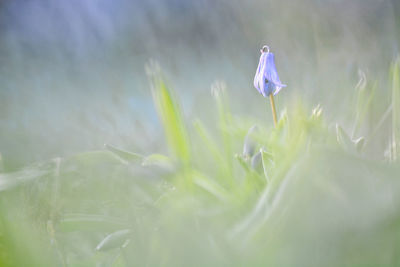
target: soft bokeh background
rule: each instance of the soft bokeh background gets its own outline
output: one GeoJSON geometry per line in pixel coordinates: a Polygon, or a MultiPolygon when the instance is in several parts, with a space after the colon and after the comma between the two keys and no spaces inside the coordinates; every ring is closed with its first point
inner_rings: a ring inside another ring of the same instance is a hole
{"type": "Polygon", "coordinates": [[[160,126],[155,114],[144,66],[151,58],[159,62],[169,82],[178,93],[187,118],[198,117],[206,121],[213,117],[213,110],[208,108],[211,99],[210,86],[216,79],[226,81],[233,112],[246,116],[255,116],[270,123],[268,106],[251,84],[258,61],[260,47],[267,43],[276,56],[277,68],[282,81],[288,85],[276,99],[279,111],[300,99],[310,106],[321,103],[328,118],[351,128],[347,114],[353,107],[353,89],[359,80],[358,69],[362,70],[369,81],[377,81],[379,85],[377,97],[382,97],[381,105],[374,107],[377,114],[383,114],[389,101],[388,72],[390,63],[397,55],[399,44],[399,3],[395,0],[328,0],[278,1],[200,0],[196,1],[166,0],[131,1],[127,0],[74,0],[70,1],[30,0],[1,0],[0,8],[0,151],[8,169],[14,169],[27,163],[84,150],[101,148],[104,143],[110,143],[146,154],[163,148],[163,140],[160,126]]]}
{"type": "Polygon", "coordinates": [[[160,1],[118,0],[0,0],[0,266],[243,266],[400,266],[400,182],[399,178],[400,116],[400,60],[399,56],[400,5],[398,0],[335,0],[273,1],[203,0],[193,1],[171,0],[160,1]],[[267,43],[274,53],[280,78],[288,86],[275,97],[281,120],[274,126],[268,101],[252,86],[261,46],[267,43]]]}

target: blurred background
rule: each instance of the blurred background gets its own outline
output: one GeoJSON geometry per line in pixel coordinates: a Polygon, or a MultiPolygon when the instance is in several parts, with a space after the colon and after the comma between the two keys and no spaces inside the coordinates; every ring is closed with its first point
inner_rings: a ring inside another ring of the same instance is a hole
{"type": "Polygon", "coordinates": [[[195,1],[173,0],[69,0],[0,0],[0,150],[7,169],[12,170],[29,163],[57,156],[65,156],[79,151],[102,148],[104,143],[109,143],[142,153],[151,153],[162,149],[164,140],[161,127],[151,100],[151,93],[144,66],[152,59],[159,63],[171,87],[175,88],[187,119],[200,118],[209,124],[215,110],[209,108],[211,100],[210,86],[216,80],[225,80],[233,114],[256,117],[272,124],[268,104],[258,93],[252,84],[261,46],[267,43],[275,54],[276,65],[282,82],[288,85],[276,98],[278,111],[301,99],[309,108],[321,103],[326,117],[349,128],[352,122],[347,115],[354,107],[354,90],[360,78],[359,73],[364,73],[367,82],[378,84],[376,97],[382,98],[374,110],[378,117],[383,114],[390,100],[388,80],[390,64],[398,55],[400,32],[400,3],[395,0],[304,0],[300,1],[284,0],[279,1],[199,0],[195,1]]]}

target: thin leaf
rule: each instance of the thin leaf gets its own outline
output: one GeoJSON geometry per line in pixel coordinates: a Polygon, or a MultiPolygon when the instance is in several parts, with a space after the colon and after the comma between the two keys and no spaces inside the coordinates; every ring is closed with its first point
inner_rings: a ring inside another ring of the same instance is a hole
{"type": "Polygon", "coordinates": [[[99,150],[97,151],[92,151],[80,153],[75,155],[70,158],[69,157],[69,161],[74,162],[80,165],[84,165],[91,166],[89,165],[110,164],[126,164],[126,161],[122,159],[118,156],[112,152],[108,151],[99,150]]]}
{"type": "Polygon", "coordinates": [[[270,181],[270,175],[268,174],[269,168],[272,165],[270,164],[272,161],[272,154],[269,153],[263,149],[260,149],[260,153],[261,157],[263,170],[265,178],[269,183],[270,181]]]}
{"type": "Polygon", "coordinates": [[[168,88],[159,71],[149,70],[153,67],[148,67],[147,69],[152,85],[152,90],[153,100],[158,112],[159,117],[162,122],[168,144],[171,151],[175,157],[185,163],[190,162],[190,149],[187,130],[185,125],[184,125],[182,113],[177,100],[173,95],[172,90],[168,88]]]}
{"type": "Polygon", "coordinates": [[[171,171],[175,169],[175,166],[172,160],[168,157],[164,155],[160,154],[151,154],[143,159],[142,164],[144,166],[157,166],[167,170],[169,170],[171,171]]]}
{"type": "Polygon", "coordinates": [[[365,142],[365,138],[363,137],[359,137],[358,139],[354,140],[351,139],[348,135],[343,129],[340,125],[336,124],[336,128],[337,138],[338,143],[340,144],[346,149],[351,152],[360,152],[361,150],[364,146],[365,142]]]}
{"type": "Polygon", "coordinates": [[[400,115],[399,117],[400,111],[400,59],[399,57],[393,65],[392,70],[392,135],[391,137],[392,141],[391,156],[394,162],[397,158],[398,150],[397,148],[398,138],[400,138],[400,115]]]}
{"type": "Polygon", "coordinates": [[[123,247],[126,243],[128,239],[131,234],[131,230],[129,229],[123,229],[125,230],[120,230],[108,235],[97,245],[96,250],[99,251],[106,251],[112,249],[123,247]]]}
{"type": "Polygon", "coordinates": [[[108,144],[104,144],[104,147],[108,150],[112,152],[123,159],[129,162],[138,162],[142,161],[144,157],[142,155],[124,150],[118,148],[108,144]]]}
{"type": "Polygon", "coordinates": [[[371,106],[373,102],[374,99],[377,86],[377,82],[375,82],[369,90],[367,92],[367,88],[359,88],[359,91],[357,101],[356,117],[353,128],[351,137],[354,138],[359,128],[365,120],[369,111],[371,110],[371,106]]]}
{"type": "Polygon", "coordinates": [[[364,146],[365,145],[365,141],[364,137],[361,137],[356,140],[354,140],[355,146],[358,152],[360,152],[364,146]]]}
{"type": "Polygon", "coordinates": [[[354,144],[348,135],[339,124],[336,124],[336,129],[337,139],[338,143],[342,145],[344,148],[348,149],[352,149],[354,148],[354,144]]]}
{"type": "Polygon", "coordinates": [[[121,220],[107,216],[94,214],[65,214],[58,224],[58,229],[63,232],[84,231],[100,231],[107,230],[107,231],[119,229],[128,225],[121,220]]]}
{"type": "Polygon", "coordinates": [[[235,154],[235,157],[246,172],[246,173],[250,173],[251,171],[249,164],[247,163],[242,154],[235,154]]]}
{"type": "MultiPolygon", "coordinates": [[[[227,167],[227,173],[225,178],[232,177],[233,161],[232,156],[233,152],[232,145],[232,135],[231,137],[232,132],[231,127],[232,129],[232,117],[226,92],[226,86],[225,82],[221,81],[215,81],[211,86],[211,92],[214,97],[215,98],[219,117],[219,128],[221,131],[221,135],[222,139],[224,156],[227,167]]],[[[228,183],[232,182],[228,179],[226,179],[228,183]]]]}

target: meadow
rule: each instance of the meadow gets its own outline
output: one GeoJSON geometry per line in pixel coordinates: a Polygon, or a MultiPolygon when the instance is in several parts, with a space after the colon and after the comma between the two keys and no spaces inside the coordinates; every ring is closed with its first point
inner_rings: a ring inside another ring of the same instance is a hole
{"type": "MultiPolygon", "coordinates": [[[[65,158],[55,158],[29,165],[17,171],[1,174],[1,261],[4,266],[150,266],[227,265],[250,266],[264,265],[281,266],[395,266],[399,264],[397,249],[400,244],[398,208],[399,168],[396,141],[400,134],[398,117],[400,105],[400,70],[398,60],[391,68],[392,88],[392,103],[389,110],[392,126],[387,148],[379,161],[369,159],[364,152],[382,123],[376,122],[376,128],[364,136],[353,138],[337,124],[334,132],[327,126],[321,105],[309,111],[300,104],[282,112],[276,128],[261,121],[253,122],[231,113],[224,82],[217,82],[212,89],[218,134],[213,136],[200,120],[189,122],[184,120],[179,102],[173,90],[165,82],[158,66],[148,66],[154,103],[161,120],[169,153],[142,155],[106,144],[103,149],[79,153],[65,158]]],[[[375,88],[361,79],[355,91],[356,96],[354,132],[365,123],[370,106],[374,100],[375,88]]]]}
{"type": "MultiPolygon", "coordinates": [[[[373,29],[356,23],[352,26],[380,40],[366,44],[346,35],[344,44],[338,44],[332,24],[322,22],[323,14],[307,17],[308,9],[287,8],[290,14],[299,14],[300,21],[321,21],[290,38],[269,28],[269,34],[277,38],[246,41],[229,34],[237,43],[214,50],[200,45],[192,51],[183,44],[184,50],[163,57],[173,47],[168,43],[152,56],[140,55],[146,63],[113,65],[127,55],[118,43],[106,66],[95,67],[103,58],[86,63],[71,60],[87,72],[63,72],[57,64],[39,61],[36,54],[16,59],[17,52],[9,58],[11,73],[25,65],[27,77],[11,76],[4,69],[0,71],[2,80],[17,84],[23,89],[1,91],[0,162],[0,266],[330,266],[400,266],[400,99],[400,59],[379,47],[392,42],[390,38],[377,38],[384,35],[375,22],[373,29]],[[261,97],[251,83],[257,65],[256,42],[272,41],[282,81],[288,84],[277,97],[278,123],[274,126],[268,99],[261,97]],[[57,113],[57,105],[71,107],[69,100],[95,116],[95,121],[78,114],[57,113]],[[135,119],[145,126],[107,128],[106,122],[117,125],[135,119]],[[107,89],[116,86],[114,74],[122,69],[126,78],[121,81],[123,89],[107,89]],[[117,90],[117,98],[126,101],[110,104],[108,90],[117,90]],[[212,54],[201,62],[199,56],[188,55],[206,49],[212,54]],[[243,56],[232,52],[247,46],[251,48],[243,56]],[[51,74],[45,80],[36,69],[51,74]],[[127,110],[124,105],[133,105],[137,113],[127,110]],[[180,63],[168,64],[174,57],[180,58],[180,63]],[[23,97],[31,99],[23,109],[23,97]],[[214,56],[223,50],[220,62],[214,56]],[[349,53],[361,49],[359,57],[349,53]],[[208,83],[214,75],[223,77],[208,83]],[[129,84],[130,75],[138,79],[129,84]],[[129,103],[131,95],[136,95],[135,101],[129,103]],[[136,90],[142,84],[145,92],[136,90]],[[34,88],[31,94],[23,88],[34,88]],[[64,80],[75,80],[70,85],[64,80]],[[144,95],[148,102],[139,100],[144,95]],[[67,128],[73,124],[78,128],[67,128]]],[[[282,31],[296,33],[291,16],[271,16],[270,23],[283,22],[282,31]]],[[[247,37],[256,37],[257,29],[245,31],[247,37]]],[[[290,5],[284,2],[271,4],[276,9],[290,5]]],[[[87,52],[79,51],[77,58],[85,57],[87,52]]],[[[386,34],[393,29],[381,26],[386,34]]],[[[349,8],[356,13],[361,6],[349,8]]],[[[0,48],[7,47],[0,41],[0,48]]]]}

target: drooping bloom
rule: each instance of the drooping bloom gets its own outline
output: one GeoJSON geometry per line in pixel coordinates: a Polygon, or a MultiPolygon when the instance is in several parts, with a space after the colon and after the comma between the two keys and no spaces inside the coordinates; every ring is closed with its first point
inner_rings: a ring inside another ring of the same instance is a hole
{"type": "Polygon", "coordinates": [[[269,96],[271,94],[276,95],[282,88],[286,86],[285,84],[282,84],[277,73],[274,60],[274,54],[270,52],[268,46],[265,46],[260,50],[261,54],[257,70],[254,79],[254,85],[257,90],[265,97],[269,96]]]}

